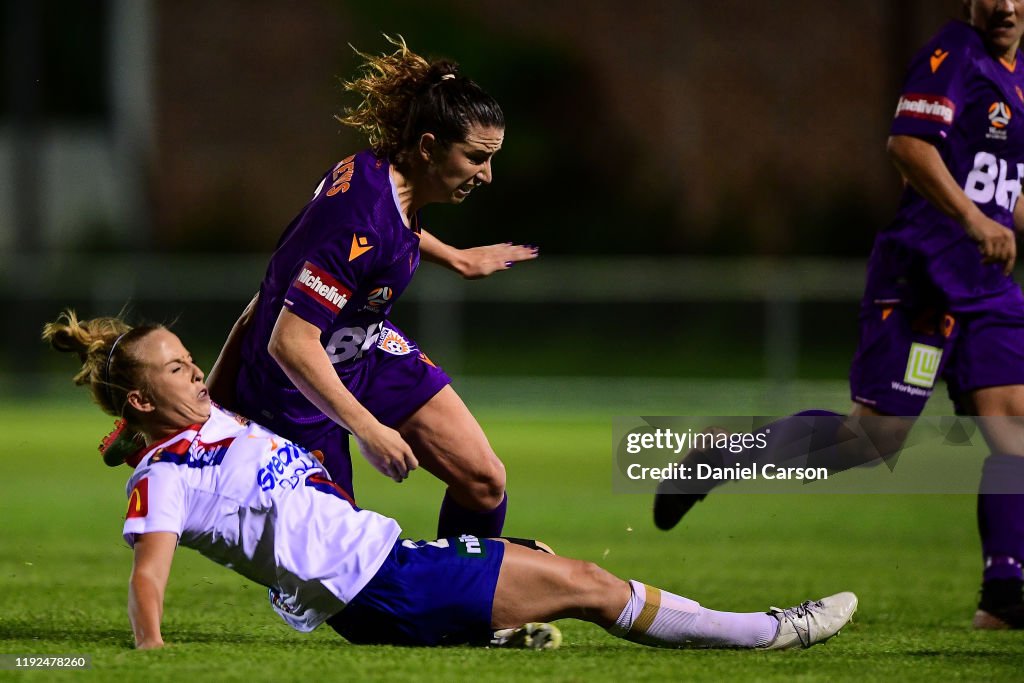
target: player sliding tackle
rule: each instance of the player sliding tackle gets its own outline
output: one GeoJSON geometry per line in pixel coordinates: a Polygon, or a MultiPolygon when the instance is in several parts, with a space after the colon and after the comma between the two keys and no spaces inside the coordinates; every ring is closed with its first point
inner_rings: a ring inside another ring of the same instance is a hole
{"type": "Polygon", "coordinates": [[[203,375],[178,337],[161,326],[131,327],[116,317],[79,321],[72,311],[44,328],[43,336],[56,350],[77,353],[83,364],[74,381],[89,385],[94,399],[106,413],[120,417],[145,440],[128,459],[103,454],[109,465],[126,462],[134,468],[127,487],[129,502],[123,535],[134,550],[128,608],[137,648],[160,648],[163,596],[176,546],[181,543],[269,588],[273,608],[295,629],[308,632],[325,622],[353,643],[432,645],[467,643],[538,648],[556,648],[562,636],[549,620],[570,617],[597,623],[614,635],[642,644],[674,648],[806,648],[836,634],[850,619],[858,604],[853,593],[842,593],[787,609],[772,608],[763,614],[710,611],[695,601],[638,582],[619,579],[592,563],[555,556],[533,541],[463,536],[424,543],[401,540],[397,521],[355,506],[309,451],[210,402],[203,375]]]}

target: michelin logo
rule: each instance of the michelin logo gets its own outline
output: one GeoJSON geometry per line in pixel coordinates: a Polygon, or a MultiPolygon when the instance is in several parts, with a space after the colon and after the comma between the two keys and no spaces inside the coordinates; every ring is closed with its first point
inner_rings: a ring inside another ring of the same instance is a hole
{"type": "Polygon", "coordinates": [[[329,275],[314,265],[307,261],[303,267],[295,281],[294,286],[299,286],[308,294],[313,294],[316,301],[337,314],[347,303],[352,293],[329,275]]]}
{"type": "Polygon", "coordinates": [[[905,116],[909,117],[926,119],[941,122],[948,125],[953,123],[954,109],[949,99],[927,95],[910,94],[900,98],[895,114],[897,118],[905,116]]]}

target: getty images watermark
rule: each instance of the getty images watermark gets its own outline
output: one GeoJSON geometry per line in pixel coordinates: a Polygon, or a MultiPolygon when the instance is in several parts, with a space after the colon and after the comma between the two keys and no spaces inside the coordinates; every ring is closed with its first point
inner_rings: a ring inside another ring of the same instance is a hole
{"type": "Polygon", "coordinates": [[[627,455],[638,455],[646,451],[666,452],[677,456],[695,449],[718,452],[721,458],[694,458],[687,462],[681,460],[661,466],[649,467],[636,462],[628,463],[625,475],[632,480],[663,480],[723,482],[732,480],[777,479],[827,479],[829,472],[827,467],[811,467],[789,466],[763,461],[771,427],[758,433],[743,432],[729,433],[722,430],[695,431],[690,429],[680,433],[669,428],[656,428],[652,431],[633,431],[625,435],[627,455]],[[749,454],[748,463],[729,462],[728,455],[749,454]]]}
{"type": "Polygon", "coordinates": [[[712,490],[735,493],[978,493],[981,482],[988,493],[1024,493],[1024,484],[1013,461],[1007,468],[1006,454],[991,459],[992,444],[1021,443],[1019,452],[1024,459],[1024,418],[983,418],[937,417],[932,418],[874,417],[851,418],[833,415],[808,415],[788,418],[756,417],[618,417],[613,420],[613,491],[621,493],[661,493],[702,494],[712,490]],[[1002,476],[998,468],[1006,468],[1009,476],[1002,476]]]}

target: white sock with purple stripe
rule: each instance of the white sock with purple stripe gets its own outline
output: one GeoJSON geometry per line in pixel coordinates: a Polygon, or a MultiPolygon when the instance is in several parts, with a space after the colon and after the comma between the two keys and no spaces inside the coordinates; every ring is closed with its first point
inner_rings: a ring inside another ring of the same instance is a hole
{"type": "Polygon", "coordinates": [[[714,611],[703,607],[695,601],[631,580],[631,596],[614,625],[608,629],[611,634],[634,642],[661,647],[688,648],[752,648],[767,645],[776,637],[779,621],[766,613],[738,613],[714,611]]]}

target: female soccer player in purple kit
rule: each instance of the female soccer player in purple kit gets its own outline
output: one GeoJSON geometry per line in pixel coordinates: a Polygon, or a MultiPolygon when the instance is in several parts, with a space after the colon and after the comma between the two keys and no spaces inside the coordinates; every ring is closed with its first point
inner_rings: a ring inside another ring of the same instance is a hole
{"type": "Polygon", "coordinates": [[[505,120],[498,103],[448,61],[428,62],[397,41],[393,55],[367,56],[361,77],[345,85],[363,99],[339,121],[368,135],[371,148],[342,159],[321,179],[310,200],[281,236],[253,306],[241,318],[221,358],[231,359],[233,344],[240,349],[237,380],[228,392],[218,376],[213,396],[309,449],[322,452],[327,470],[351,494],[353,490],[348,434],[354,435],[362,453],[377,470],[399,482],[420,464],[448,485],[438,521],[438,536],[468,533],[484,537],[501,534],[506,505],[504,468],[473,416],[451,387],[449,377],[426,356],[409,337],[386,318],[410,282],[423,254],[469,277],[480,277],[537,255],[536,248],[504,244],[459,251],[439,241],[420,227],[419,209],[430,203],[462,203],[473,190],[492,182],[492,158],[502,146],[505,120]]]}
{"type": "MultiPolygon", "coordinates": [[[[860,318],[860,343],[850,371],[853,408],[848,418],[825,411],[809,411],[768,425],[768,451],[757,454],[758,461],[782,458],[803,437],[813,437],[812,456],[840,470],[856,461],[896,452],[932,392],[936,377],[944,378],[958,413],[995,418],[1024,416],[1024,297],[1011,275],[1016,256],[1014,229],[1024,229],[1024,204],[1018,201],[1024,176],[1024,68],[1019,47],[1024,27],[1024,0],[964,0],[967,22],[954,21],[943,27],[913,59],[894,115],[887,151],[907,183],[895,221],[878,233],[870,259],[860,318]],[[869,432],[867,439],[850,438],[854,422],[869,432]],[[901,416],[905,419],[870,420],[879,416],[901,416]]],[[[1021,567],[1024,556],[1024,435],[1018,420],[997,419],[980,422],[990,453],[983,468],[977,512],[985,562],[981,598],[973,623],[976,628],[1024,628],[1021,567]]],[[[707,491],[673,495],[673,484],[663,482],[655,501],[655,522],[661,528],[671,528],[707,491]]],[[[695,460],[722,457],[707,451],[686,456],[695,460]]]]}

